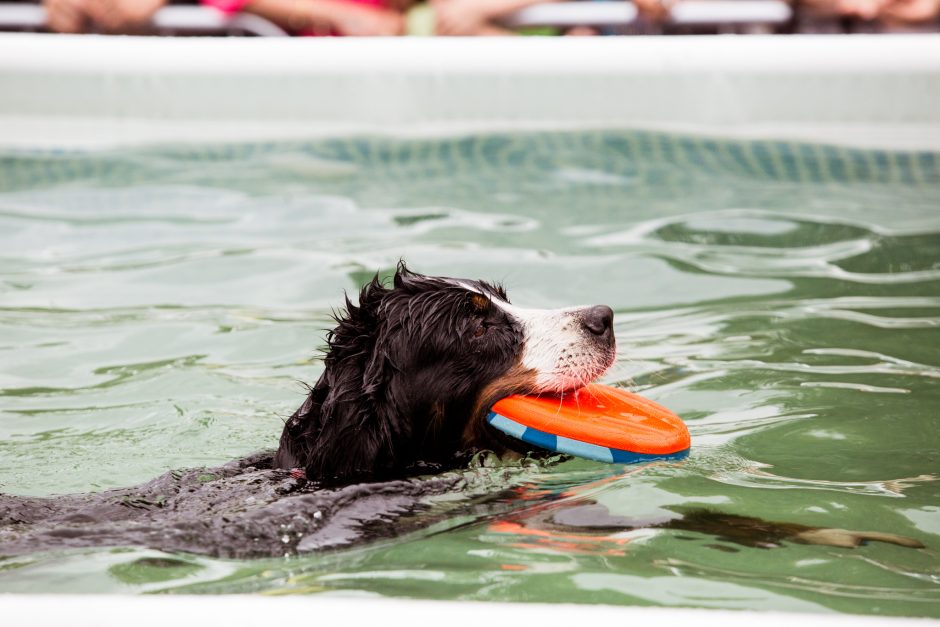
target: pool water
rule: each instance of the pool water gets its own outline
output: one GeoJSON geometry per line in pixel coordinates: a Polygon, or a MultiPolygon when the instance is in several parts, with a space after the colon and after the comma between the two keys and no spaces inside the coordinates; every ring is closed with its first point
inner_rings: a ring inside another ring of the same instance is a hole
{"type": "MultiPolygon", "coordinates": [[[[379,139],[4,153],[0,162],[0,491],[25,495],[94,491],[142,482],[170,469],[213,465],[276,445],[281,425],[322,370],[317,358],[333,308],[377,270],[387,275],[401,256],[420,272],[503,281],[516,305],[546,307],[605,302],[615,309],[619,357],[603,382],[641,392],[681,414],[693,435],[693,452],[684,462],[615,467],[577,459],[516,469],[512,497],[489,500],[477,490],[448,495],[454,516],[428,515],[403,536],[308,554],[256,560],[219,559],[140,548],[97,548],[0,558],[0,592],[245,592],[654,605],[940,616],[940,154],[872,151],[782,142],[733,142],[663,134],[617,131],[412,140],[379,139]],[[788,541],[752,546],[712,532],[665,529],[643,524],[700,509],[785,523],[901,535],[926,545],[919,549],[875,541],[853,548],[788,541]],[[582,532],[542,526],[548,493],[555,507],[603,506],[610,515],[637,521],[629,528],[582,532]]],[[[496,495],[503,487],[499,468],[484,469],[496,495]]]]}

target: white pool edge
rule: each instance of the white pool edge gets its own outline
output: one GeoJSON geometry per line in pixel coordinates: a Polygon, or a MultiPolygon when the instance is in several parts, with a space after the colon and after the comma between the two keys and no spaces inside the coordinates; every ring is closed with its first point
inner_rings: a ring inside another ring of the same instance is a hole
{"type": "Polygon", "coordinates": [[[291,624],[341,625],[345,627],[445,624],[449,627],[471,627],[511,625],[619,625],[721,627],[790,627],[798,622],[801,627],[908,627],[940,623],[932,619],[877,617],[836,614],[822,614],[589,605],[399,600],[381,598],[302,596],[218,595],[129,596],[119,595],[0,595],[0,607],[6,627],[28,626],[111,627],[165,627],[169,625],[224,625],[228,627],[291,624]]]}
{"type": "Polygon", "coordinates": [[[6,34],[0,42],[0,148],[88,148],[171,142],[224,142],[296,139],[363,134],[402,136],[454,135],[512,130],[647,129],[744,139],[778,139],[905,150],[940,150],[940,35],[870,36],[753,36],[597,38],[513,38],[486,41],[459,39],[177,39],[6,34]]]}

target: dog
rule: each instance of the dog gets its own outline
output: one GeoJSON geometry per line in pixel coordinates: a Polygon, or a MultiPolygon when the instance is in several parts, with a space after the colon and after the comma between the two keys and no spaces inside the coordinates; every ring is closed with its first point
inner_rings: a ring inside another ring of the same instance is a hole
{"type": "Polygon", "coordinates": [[[474,451],[489,449],[501,454],[524,451],[523,444],[511,440],[487,426],[484,419],[492,403],[511,394],[564,394],[597,379],[613,365],[616,354],[612,308],[603,305],[558,309],[524,309],[511,304],[503,287],[486,282],[427,276],[410,271],[403,262],[399,264],[391,287],[385,287],[377,276],[360,291],[358,306],[346,299],[345,313],[336,317],[337,326],[328,334],[325,370],[300,408],[287,420],[274,461],[276,468],[303,468],[306,478],[328,484],[399,477],[421,468],[453,466],[474,451]]]}

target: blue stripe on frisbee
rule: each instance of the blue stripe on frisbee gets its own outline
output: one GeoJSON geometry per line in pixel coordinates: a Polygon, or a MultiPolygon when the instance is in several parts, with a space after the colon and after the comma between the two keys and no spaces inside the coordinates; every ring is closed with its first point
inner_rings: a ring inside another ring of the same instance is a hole
{"type": "Polygon", "coordinates": [[[614,461],[613,449],[598,445],[587,443],[577,440],[561,436],[557,436],[557,445],[555,450],[565,453],[601,462],[610,463],[614,461]]]}
{"type": "Polygon", "coordinates": [[[554,451],[558,451],[557,436],[552,434],[528,427],[527,427],[521,438],[522,440],[539,447],[554,451]]]}
{"type": "Polygon", "coordinates": [[[520,424],[494,412],[490,412],[487,419],[490,424],[502,432],[521,440],[523,435],[527,428],[520,424]]]}
{"type": "Polygon", "coordinates": [[[597,445],[541,431],[521,424],[495,412],[490,412],[487,417],[489,424],[508,435],[539,447],[596,461],[608,463],[632,463],[647,462],[657,460],[675,460],[684,458],[688,455],[689,449],[667,454],[647,454],[597,445]]]}

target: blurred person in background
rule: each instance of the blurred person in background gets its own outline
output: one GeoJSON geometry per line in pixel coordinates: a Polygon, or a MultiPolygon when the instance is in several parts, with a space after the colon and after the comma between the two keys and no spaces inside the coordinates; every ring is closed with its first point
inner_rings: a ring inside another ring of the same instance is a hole
{"type": "Polygon", "coordinates": [[[50,30],[61,33],[81,33],[93,31],[115,33],[131,33],[142,29],[150,20],[155,12],[167,4],[167,0],[42,0],[47,13],[47,23],[50,30]]]}
{"type": "MultiPolygon", "coordinates": [[[[394,5],[407,0],[202,0],[201,4],[218,9],[227,14],[243,11],[256,14],[271,20],[293,34],[310,35],[355,35],[376,36],[404,34],[403,7],[394,5]]],[[[50,30],[61,33],[77,33],[98,32],[125,34],[144,32],[155,13],[167,4],[197,4],[200,0],[42,0],[47,12],[47,25],[50,30]]]]}
{"type": "Polygon", "coordinates": [[[831,15],[880,22],[889,28],[921,25],[936,21],[940,18],[940,0],[802,0],[801,6],[818,15],[831,15]]]}
{"type": "Polygon", "coordinates": [[[430,5],[433,9],[434,23],[434,33],[438,35],[451,36],[487,36],[514,35],[514,32],[500,25],[500,19],[514,12],[533,5],[544,3],[546,0],[430,0],[430,5]]]}
{"type": "MultiPolygon", "coordinates": [[[[432,34],[452,36],[509,35],[518,34],[503,25],[504,18],[526,7],[559,0],[430,0],[425,4],[416,4],[414,0],[41,0],[47,11],[49,30],[63,33],[103,32],[108,33],[139,33],[145,31],[155,12],[167,4],[203,4],[229,14],[245,11],[267,18],[293,34],[309,35],[392,36],[406,34],[432,34]]],[[[940,0],[791,0],[799,13],[812,17],[860,20],[878,29],[899,30],[940,23],[940,0]]],[[[639,12],[650,23],[662,22],[668,17],[670,8],[679,0],[633,0],[639,12]]],[[[589,26],[566,29],[548,28],[526,29],[529,34],[595,35],[597,31],[589,26]]]]}
{"type": "Polygon", "coordinates": [[[940,0],[894,0],[883,7],[878,16],[881,20],[891,24],[896,23],[905,25],[914,24],[921,24],[940,20],[940,0]]]}
{"type": "Polygon", "coordinates": [[[315,36],[392,36],[404,34],[405,24],[403,12],[410,0],[202,0],[202,4],[216,8],[230,14],[241,11],[252,13],[268,19],[293,34],[315,36]]]}
{"type": "MultiPolygon", "coordinates": [[[[501,20],[515,12],[531,6],[561,0],[429,0],[434,14],[434,34],[449,36],[511,35],[518,34],[501,25],[501,20]]],[[[666,17],[673,0],[633,0],[641,15],[652,20],[660,20],[666,17]]],[[[593,35],[600,34],[595,29],[588,27],[574,27],[557,34],[574,35],[593,35]]],[[[547,34],[538,29],[534,34],[547,34]]]]}

